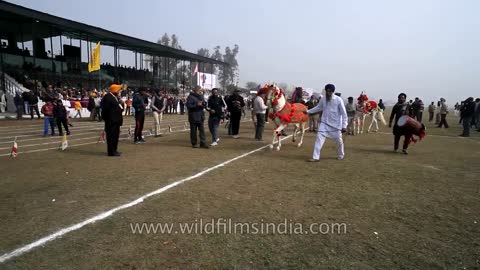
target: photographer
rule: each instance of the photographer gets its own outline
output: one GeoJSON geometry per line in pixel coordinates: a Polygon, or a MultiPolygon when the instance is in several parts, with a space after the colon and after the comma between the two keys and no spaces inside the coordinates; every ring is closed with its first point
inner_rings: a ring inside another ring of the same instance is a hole
{"type": "Polygon", "coordinates": [[[198,148],[197,141],[197,128],[199,132],[200,142],[200,148],[208,149],[209,148],[206,142],[204,127],[204,121],[205,119],[204,114],[204,110],[206,107],[206,103],[204,99],[202,87],[198,86],[197,85],[187,98],[186,105],[188,109],[188,118],[190,125],[190,135],[191,143],[193,148],[198,148]]]}

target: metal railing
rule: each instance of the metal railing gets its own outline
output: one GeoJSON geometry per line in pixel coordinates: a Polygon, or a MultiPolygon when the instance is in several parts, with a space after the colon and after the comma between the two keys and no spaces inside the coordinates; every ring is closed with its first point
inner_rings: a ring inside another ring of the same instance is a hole
{"type": "Polygon", "coordinates": [[[7,99],[7,112],[11,112],[12,113],[16,112],[16,107],[14,103],[14,98],[17,92],[21,95],[24,92],[29,92],[30,90],[26,88],[15,80],[14,78],[10,77],[7,73],[3,72],[3,80],[2,84],[4,87],[5,94],[7,99]]]}

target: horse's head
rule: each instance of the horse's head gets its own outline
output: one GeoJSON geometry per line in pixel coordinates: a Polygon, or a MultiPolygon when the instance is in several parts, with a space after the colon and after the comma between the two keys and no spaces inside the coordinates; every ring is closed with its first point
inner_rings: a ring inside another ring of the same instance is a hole
{"type": "Polygon", "coordinates": [[[365,104],[366,101],[368,101],[368,97],[364,92],[363,90],[360,95],[357,99],[358,103],[361,104],[365,104]]]}
{"type": "Polygon", "coordinates": [[[285,105],[286,101],[285,96],[283,92],[280,88],[273,84],[266,84],[265,86],[260,89],[258,93],[262,93],[260,91],[265,92],[267,93],[266,98],[266,104],[270,110],[271,109],[278,111],[285,105]]]}

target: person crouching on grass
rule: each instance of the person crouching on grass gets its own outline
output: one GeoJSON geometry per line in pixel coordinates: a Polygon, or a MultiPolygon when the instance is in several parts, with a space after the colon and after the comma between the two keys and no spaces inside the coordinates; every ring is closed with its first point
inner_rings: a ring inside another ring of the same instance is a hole
{"type": "Polygon", "coordinates": [[[305,112],[311,114],[320,113],[320,120],[312,159],[307,160],[310,162],[318,162],[320,159],[320,153],[326,138],[330,138],[334,140],[337,145],[338,160],[343,160],[345,155],[344,150],[344,146],[341,134],[346,132],[348,118],[343,100],[338,96],[333,94],[335,91],[335,86],[332,84],[327,84],[325,87],[326,96],[321,99],[316,107],[305,112]]]}

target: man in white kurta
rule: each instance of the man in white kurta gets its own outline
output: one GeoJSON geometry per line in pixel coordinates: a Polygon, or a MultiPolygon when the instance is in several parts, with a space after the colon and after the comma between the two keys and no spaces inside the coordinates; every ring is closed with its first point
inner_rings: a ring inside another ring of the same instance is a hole
{"type": "Polygon", "coordinates": [[[308,114],[313,114],[320,113],[321,115],[312,159],[308,160],[311,162],[318,162],[320,159],[320,153],[326,138],[332,139],[336,142],[337,148],[338,159],[341,160],[344,158],[344,146],[341,134],[346,132],[348,121],[347,115],[343,100],[339,97],[333,94],[335,90],[335,86],[331,84],[327,84],[325,87],[325,97],[321,99],[317,106],[307,111],[308,114]]]}

